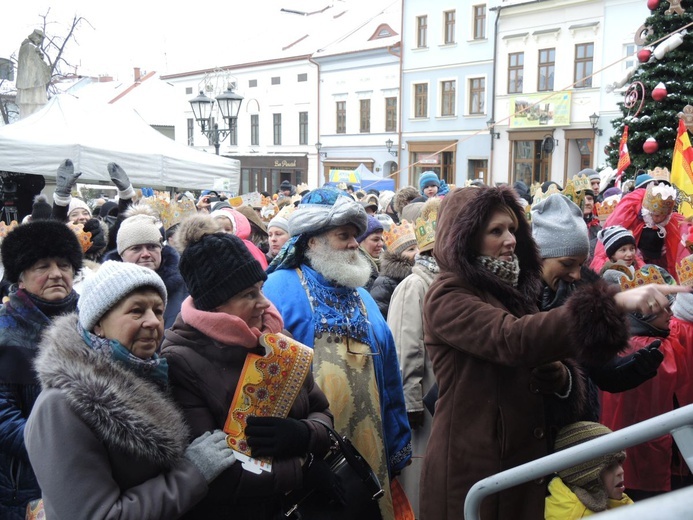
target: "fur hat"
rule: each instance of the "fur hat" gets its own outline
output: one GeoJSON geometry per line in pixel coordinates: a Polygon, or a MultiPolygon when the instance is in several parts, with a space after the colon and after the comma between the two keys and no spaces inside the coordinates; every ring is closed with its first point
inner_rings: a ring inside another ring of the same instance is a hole
{"type": "Polygon", "coordinates": [[[612,257],[616,251],[625,245],[629,244],[636,245],[636,242],[632,232],[619,225],[607,227],[599,231],[597,235],[598,239],[604,246],[607,257],[612,257]]]}
{"type": "Polygon", "coordinates": [[[35,264],[39,260],[47,258],[60,258],[69,261],[75,274],[82,268],[83,255],[81,246],[74,232],[63,223],[53,220],[37,220],[17,227],[8,234],[2,242],[1,253],[5,279],[11,283],[17,283],[21,273],[35,264]]]}
{"type": "Polygon", "coordinates": [[[141,212],[125,218],[121,224],[116,237],[117,249],[119,255],[132,246],[144,244],[156,244],[161,245],[162,241],[162,237],[159,225],[156,218],[152,215],[141,212]]]}
{"type": "Polygon", "coordinates": [[[34,221],[44,219],[50,219],[52,214],[52,207],[45,195],[40,194],[35,197],[32,207],[31,221],[34,221]]]}
{"type": "Polygon", "coordinates": [[[393,209],[401,219],[402,217],[402,211],[405,206],[420,195],[419,191],[413,186],[406,186],[397,191],[393,199],[393,209]]]}
{"type": "Polygon", "coordinates": [[[532,235],[538,246],[542,258],[553,258],[575,256],[587,256],[589,252],[589,240],[588,231],[580,208],[566,197],[560,194],[554,194],[541,201],[531,209],[532,223],[532,235]]]}
{"type": "Polygon", "coordinates": [[[91,218],[92,213],[90,208],[85,202],[78,198],[72,197],[68,206],[67,214],[68,220],[70,220],[70,216],[73,211],[77,209],[84,209],[88,212],[91,218]]]}
{"type": "Polygon", "coordinates": [[[419,179],[419,185],[420,193],[424,194],[423,193],[425,188],[431,185],[434,185],[440,188],[440,180],[435,172],[431,171],[427,171],[422,173],[419,179]]]}
{"type": "Polygon", "coordinates": [[[104,262],[94,274],[86,278],[83,283],[78,305],[79,323],[86,331],[91,331],[101,318],[106,314],[125,297],[139,288],[150,287],[157,291],[166,306],[167,300],[167,292],[164,282],[156,272],[142,266],[135,264],[111,260],[104,262]]]}
{"type": "MultiPolygon", "coordinates": [[[[594,512],[602,511],[606,509],[608,497],[601,478],[602,471],[615,463],[622,463],[626,457],[625,450],[602,456],[563,470],[558,472],[560,478],[578,497],[582,503],[594,512]]],[[[607,427],[598,423],[586,421],[581,421],[569,425],[561,429],[557,435],[555,443],[555,451],[566,449],[603,436],[613,432],[607,427]]]]}
{"type": "Polygon", "coordinates": [[[267,276],[261,265],[252,255],[241,239],[235,235],[218,232],[218,228],[209,215],[193,215],[182,222],[176,238],[183,251],[179,265],[180,271],[197,310],[212,311],[243,290],[260,281],[266,280],[267,276]]]}
{"type": "Polygon", "coordinates": [[[372,215],[368,215],[367,221],[368,219],[366,230],[360,235],[356,239],[359,244],[363,242],[368,236],[379,231],[381,232],[385,229],[379,219],[372,215]]]}

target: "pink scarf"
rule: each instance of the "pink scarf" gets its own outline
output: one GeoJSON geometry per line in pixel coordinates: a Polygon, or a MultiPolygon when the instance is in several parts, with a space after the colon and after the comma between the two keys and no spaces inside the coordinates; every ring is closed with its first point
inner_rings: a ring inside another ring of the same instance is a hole
{"type": "Polygon", "coordinates": [[[276,307],[272,304],[264,313],[262,330],[255,327],[250,328],[245,321],[234,315],[218,312],[201,311],[195,308],[192,297],[188,296],[181,305],[181,315],[185,323],[193,327],[205,335],[225,345],[238,345],[250,349],[257,347],[259,337],[266,333],[280,333],[283,329],[283,321],[276,307]]]}

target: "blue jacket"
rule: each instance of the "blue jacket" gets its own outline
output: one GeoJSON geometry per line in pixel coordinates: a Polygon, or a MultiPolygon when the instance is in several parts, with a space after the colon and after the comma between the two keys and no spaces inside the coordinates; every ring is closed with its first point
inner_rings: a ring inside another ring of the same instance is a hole
{"type": "Polygon", "coordinates": [[[27,420],[41,389],[33,368],[33,361],[38,351],[38,345],[41,333],[51,322],[33,303],[22,290],[10,295],[9,301],[0,308],[0,518],[12,520],[24,520],[26,505],[32,499],[40,498],[41,492],[30,464],[24,442],[24,430],[27,420]]]}
{"type": "MultiPolygon", "coordinates": [[[[382,355],[372,357],[379,389],[381,410],[389,470],[391,474],[401,471],[411,458],[411,432],[408,422],[398,360],[394,340],[390,330],[377,305],[365,289],[359,287],[357,290],[366,307],[368,318],[372,326],[370,330],[372,344],[377,345],[382,355]]],[[[284,326],[296,340],[312,348],[314,344],[315,325],[311,308],[304,289],[295,270],[280,269],[270,274],[263,288],[264,295],[272,301],[282,315],[284,326]]],[[[324,280],[320,275],[316,274],[318,278],[324,280]]],[[[305,265],[301,268],[308,269],[305,265]]]]}
{"type": "MultiPolygon", "coordinates": [[[[180,310],[182,302],[188,295],[188,290],[178,268],[180,257],[177,251],[170,246],[164,245],[162,249],[162,258],[160,266],[156,271],[163,281],[166,287],[168,299],[164,315],[165,327],[167,329],[171,328],[180,310]]],[[[117,250],[113,250],[106,254],[103,260],[104,262],[108,260],[123,261],[117,250]]]]}

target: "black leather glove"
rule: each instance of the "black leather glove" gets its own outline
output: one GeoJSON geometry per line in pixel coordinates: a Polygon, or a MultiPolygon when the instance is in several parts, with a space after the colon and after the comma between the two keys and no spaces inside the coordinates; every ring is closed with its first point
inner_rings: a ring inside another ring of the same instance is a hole
{"type": "Polygon", "coordinates": [[[656,375],[658,368],[664,359],[664,355],[659,349],[661,340],[654,340],[649,344],[630,355],[616,358],[603,366],[590,369],[589,375],[601,390],[613,393],[623,392],[634,388],[656,375]]]}
{"type": "Polygon", "coordinates": [[[58,196],[65,197],[71,196],[72,189],[76,183],[77,179],[81,176],[81,172],[75,174],[73,162],[69,159],[65,159],[58,168],[56,176],[56,185],[55,192],[58,196]]]}
{"type": "Polygon", "coordinates": [[[252,457],[278,457],[285,458],[305,455],[308,451],[310,436],[310,431],[308,425],[301,421],[290,418],[264,417],[250,416],[247,421],[245,432],[252,457]]]}
{"type": "Polygon", "coordinates": [[[343,508],[346,504],[346,495],[339,476],[332,471],[327,463],[324,459],[314,458],[308,467],[304,467],[304,489],[312,489],[329,502],[333,502],[343,508]]]}
{"type": "Polygon", "coordinates": [[[91,238],[92,244],[91,248],[84,254],[96,253],[106,248],[107,244],[107,237],[103,229],[99,220],[93,217],[84,224],[84,231],[92,234],[91,238]]]}
{"type": "Polygon", "coordinates": [[[423,426],[424,418],[424,411],[414,411],[412,412],[407,412],[407,415],[410,428],[413,430],[417,429],[423,426]]]}
{"type": "Polygon", "coordinates": [[[126,173],[118,164],[114,163],[109,163],[107,167],[109,175],[112,181],[118,189],[120,192],[128,190],[132,186],[129,178],[126,173]]]}
{"type": "Polygon", "coordinates": [[[530,380],[530,389],[533,393],[550,394],[564,394],[567,389],[569,378],[569,372],[567,367],[559,360],[554,362],[545,364],[535,368],[532,370],[530,380]]]}

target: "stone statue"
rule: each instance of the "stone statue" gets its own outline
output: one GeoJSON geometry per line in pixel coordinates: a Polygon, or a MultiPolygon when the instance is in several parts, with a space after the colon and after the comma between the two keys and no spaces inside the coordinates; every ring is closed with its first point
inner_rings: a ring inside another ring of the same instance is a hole
{"type": "Polygon", "coordinates": [[[44,56],[41,47],[44,37],[44,33],[37,29],[24,40],[19,50],[16,82],[17,94],[16,101],[20,111],[20,119],[26,117],[35,112],[45,105],[47,101],[47,89],[51,76],[50,68],[44,60],[44,56]]]}

